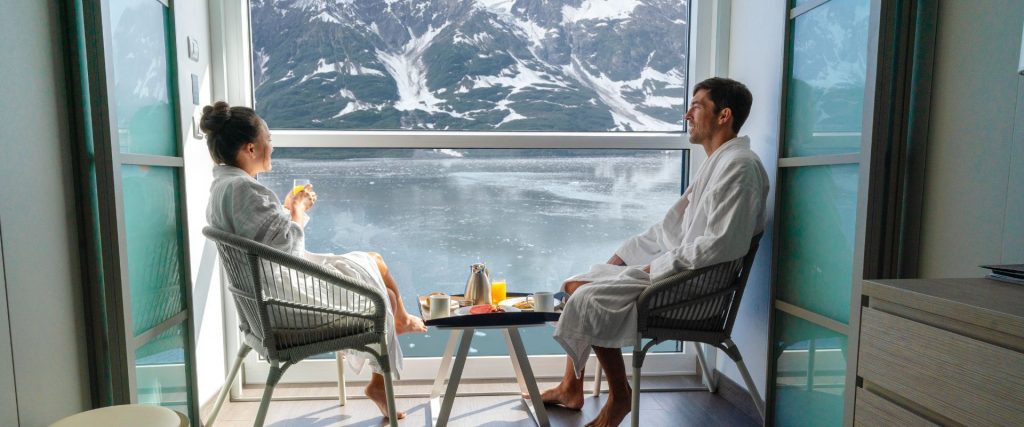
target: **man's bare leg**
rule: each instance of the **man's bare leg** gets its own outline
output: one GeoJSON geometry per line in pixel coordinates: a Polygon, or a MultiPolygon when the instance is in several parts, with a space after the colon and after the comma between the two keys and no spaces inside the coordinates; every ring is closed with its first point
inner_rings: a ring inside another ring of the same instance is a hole
{"type": "MultiPolygon", "coordinates": [[[[378,373],[373,373],[370,381],[364,390],[366,396],[375,403],[386,420],[388,417],[388,412],[385,385],[383,375],[378,373]]],[[[407,415],[403,412],[395,410],[397,419],[402,419],[407,415]]]]}
{"type": "MultiPolygon", "coordinates": [[[[580,410],[584,404],[583,391],[583,384],[582,371],[580,378],[576,378],[572,360],[566,357],[566,369],[562,381],[556,386],[541,393],[541,399],[546,404],[556,404],[574,410],[580,410]]],[[[522,397],[528,399],[531,397],[525,392],[522,397]]]]}
{"type": "Polygon", "coordinates": [[[595,419],[586,424],[587,427],[617,427],[629,413],[631,409],[631,400],[632,392],[627,380],[621,349],[617,348],[606,348],[594,346],[593,347],[607,378],[609,389],[609,398],[595,419]]]}
{"type": "Polygon", "coordinates": [[[409,313],[405,307],[396,283],[382,257],[379,253],[372,252],[367,253],[374,258],[384,281],[395,318],[396,334],[400,335],[412,332],[426,332],[427,329],[422,319],[409,313]]]}
{"type": "MultiPolygon", "coordinates": [[[[583,407],[583,387],[582,368],[580,378],[576,378],[572,360],[568,356],[566,359],[566,368],[561,382],[554,387],[543,391],[541,395],[543,402],[547,404],[557,404],[570,409],[579,410],[583,407]]],[[[574,293],[579,287],[590,282],[572,281],[564,284],[565,291],[570,294],[574,293]]],[[[529,396],[523,396],[529,399],[529,396]]]]}

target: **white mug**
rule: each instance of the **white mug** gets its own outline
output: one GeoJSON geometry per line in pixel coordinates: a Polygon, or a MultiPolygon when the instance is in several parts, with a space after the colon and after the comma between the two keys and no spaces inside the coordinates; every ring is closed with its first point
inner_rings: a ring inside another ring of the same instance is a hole
{"type": "Polygon", "coordinates": [[[429,295],[430,318],[433,319],[443,318],[450,316],[450,297],[447,295],[429,295]]]}
{"type": "Polygon", "coordinates": [[[552,292],[542,291],[540,292],[535,292],[533,296],[534,302],[534,312],[554,312],[554,297],[552,292]]]}

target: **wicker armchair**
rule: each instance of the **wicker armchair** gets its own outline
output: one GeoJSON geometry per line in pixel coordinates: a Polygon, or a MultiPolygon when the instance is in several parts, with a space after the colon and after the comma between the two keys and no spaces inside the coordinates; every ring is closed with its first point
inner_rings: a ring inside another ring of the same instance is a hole
{"type": "MultiPolygon", "coordinates": [[[[684,271],[656,282],[639,296],[637,304],[638,326],[637,340],[633,348],[632,403],[632,426],[637,427],[639,423],[639,406],[641,370],[647,352],[656,344],[670,340],[710,344],[724,351],[736,364],[763,420],[764,416],[764,405],[743,361],[739,349],[731,339],[731,332],[754,257],[757,251],[762,234],[758,234],[752,239],[748,252],[744,257],[695,270],[684,271]],[[643,339],[651,340],[643,345],[643,339]]],[[[710,376],[703,352],[698,349],[696,354],[709,391],[715,392],[715,385],[710,376]]],[[[600,392],[600,367],[598,367],[594,387],[595,394],[600,392]]]]}
{"type": "Polygon", "coordinates": [[[237,310],[239,326],[244,339],[233,366],[218,397],[207,426],[213,425],[220,408],[245,356],[253,349],[269,361],[271,368],[255,422],[256,427],[263,425],[273,390],[283,374],[289,367],[310,356],[345,349],[361,350],[374,356],[383,371],[391,427],[397,425],[391,374],[385,335],[386,307],[385,296],[377,289],[306,260],[244,238],[206,226],[202,233],[216,243],[223,267],[228,277],[227,289],[231,292],[237,310]]]}

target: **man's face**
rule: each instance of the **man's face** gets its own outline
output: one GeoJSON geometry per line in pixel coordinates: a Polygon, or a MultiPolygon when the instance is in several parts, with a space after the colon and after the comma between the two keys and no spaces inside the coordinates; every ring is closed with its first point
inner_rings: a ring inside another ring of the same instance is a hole
{"type": "Polygon", "coordinates": [[[718,118],[719,114],[715,114],[715,105],[708,96],[708,90],[700,90],[692,97],[689,109],[684,117],[688,124],[688,128],[690,142],[694,144],[702,144],[709,141],[719,127],[718,118]]]}

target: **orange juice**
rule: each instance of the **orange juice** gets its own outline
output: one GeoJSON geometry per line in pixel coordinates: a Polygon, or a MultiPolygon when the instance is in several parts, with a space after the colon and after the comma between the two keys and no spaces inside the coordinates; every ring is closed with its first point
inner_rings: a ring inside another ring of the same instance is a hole
{"type": "Polygon", "coordinates": [[[507,297],[506,288],[507,288],[505,280],[497,280],[491,282],[491,303],[496,304],[506,299],[507,297]]]}
{"type": "Polygon", "coordinates": [[[302,191],[303,191],[306,186],[307,185],[296,185],[298,186],[294,186],[292,192],[293,194],[297,194],[302,191]]]}

